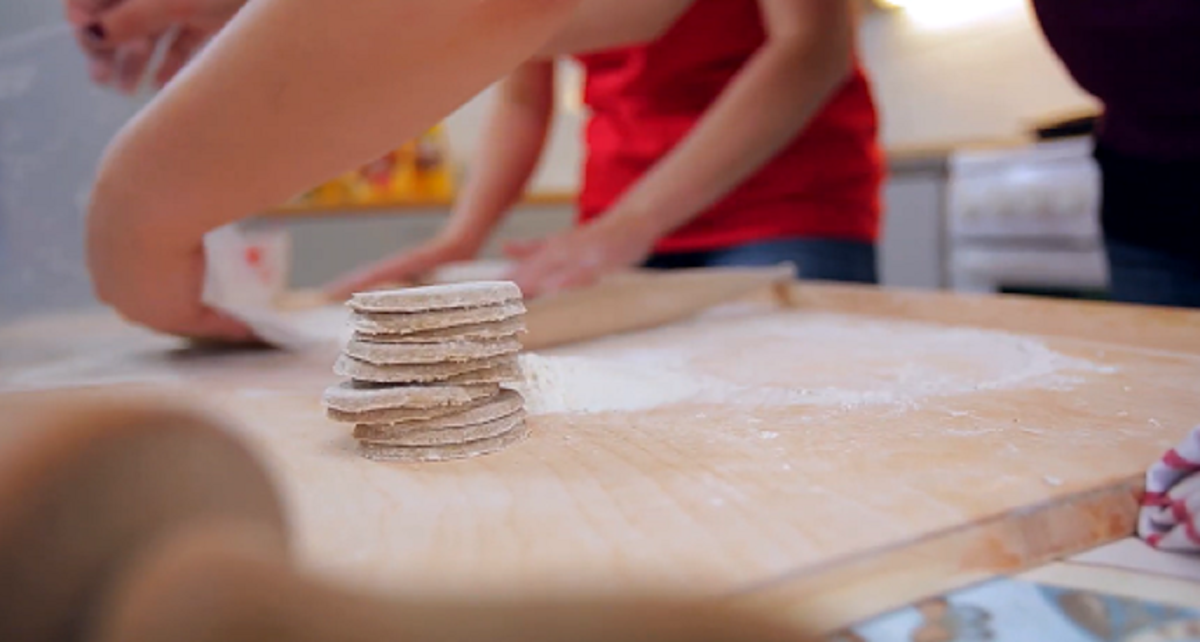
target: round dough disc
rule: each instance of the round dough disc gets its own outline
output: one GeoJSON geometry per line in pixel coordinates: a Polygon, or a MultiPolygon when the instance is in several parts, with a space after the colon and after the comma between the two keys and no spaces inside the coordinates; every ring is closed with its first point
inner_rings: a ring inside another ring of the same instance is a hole
{"type": "Polygon", "coordinates": [[[468,458],[497,452],[513,445],[528,437],[530,430],[523,419],[513,429],[499,436],[461,444],[413,447],[409,446],[396,446],[372,444],[368,442],[359,442],[358,450],[360,455],[368,459],[384,462],[434,462],[468,458]]]}
{"type": "Polygon", "coordinates": [[[492,438],[497,438],[511,431],[524,421],[525,413],[519,409],[506,415],[489,420],[468,425],[455,425],[438,427],[434,422],[401,427],[397,426],[376,426],[362,425],[355,428],[354,437],[361,441],[380,446],[386,445],[419,447],[426,446],[445,446],[462,445],[492,438]]]}
{"type": "Polygon", "coordinates": [[[498,384],[467,385],[388,386],[352,381],[337,384],[326,389],[323,400],[328,412],[351,414],[355,415],[373,411],[399,409],[420,409],[447,408],[452,412],[478,400],[490,398],[500,391],[498,384]]]}
{"type": "Polygon", "coordinates": [[[385,408],[357,413],[337,413],[331,418],[369,428],[365,433],[384,436],[414,428],[454,428],[494,420],[524,408],[524,399],[518,392],[502,388],[497,395],[475,401],[469,404],[456,406],[445,406],[429,409],[397,408],[385,408]]]}
{"type": "Polygon", "coordinates": [[[520,317],[525,314],[526,310],[523,301],[517,300],[496,305],[398,314],[384,313],[355,312],[350,315],[349,324],[355,332],[371,335],[400,335],[504,321],[520,317]]]}
{"type": "Polygon", "coordinates": [[[523,295],[519,287],[511,281],[471,281],[458,283],[431,285],[357,293],[352,296],[348,303],[349,308],[359,312],[372,312],[413,313],[437,310],[468,308],[496,305],[521,300],[523,295]]]}

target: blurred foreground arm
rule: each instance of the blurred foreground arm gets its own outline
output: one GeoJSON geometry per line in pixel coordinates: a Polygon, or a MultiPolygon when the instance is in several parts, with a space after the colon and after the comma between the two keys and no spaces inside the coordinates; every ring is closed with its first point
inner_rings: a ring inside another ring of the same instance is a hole
{"type": "Polygon", "coordinates": [[[240,331],[216,321],[200,301],[203,270],[200,240],[206,231],[279,205],[299,192],[360,164],[415,136],[530,57],[566,22],[578,0],[303,0],[255,0],[246,6],[158,98],[119,134],[103,158],[88,215],[89,264],[98,296],[131,320],[162,331],[189,336],[236,337],[240,331]]]}

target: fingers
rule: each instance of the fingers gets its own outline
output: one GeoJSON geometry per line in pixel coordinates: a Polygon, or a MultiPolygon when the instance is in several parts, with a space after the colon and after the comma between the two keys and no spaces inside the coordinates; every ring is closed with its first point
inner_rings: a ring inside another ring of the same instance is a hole
{"type": "Polygon", "coordinates": [[[516,283],[527,297],[534,298],[551,294],[562,290],[590,285],[599,278],[601,271],[598,266],[576,260],[568,255],[543,253],[522,262],[510,271],[506,278],[516,283]]]}
{"type": "Polygon", "coordinates": [[[64,0],[64,14],[69,24],[81,28],[95,20],[102,11],[121,0],[64,0]]]}
{"type": "Polygon", "coordinates": [[[119,90],[127,94],[135,93],[145,74],[147,66],[154,51],[155,40],[150,39],[142,39],[122,46],[118,52],[116,66],[115,82],[119,90]]]}
{"type": "Polygon", "coordinates": [[[164,55],[163,60],[155,75],[155,83],[160,87],[165,86],[186,64],[191,58],[197,49],[204,43],[206,36],[200,31],[186,27],[180,31],[164,55]]]}
{"type": "Polygon", "coordinates": [[[72,2],[68,1],[65,6],[64,16],[69,24],[80,29],[96,18],[95,13],[88,6],[82,6],[77,2],[72,2]]]}
{"type": "Polygon", "coordinates": [[[551,275],[536,287],[540,296],[551,294],[565,290],[588,286],[593,284],[599,279],[599,271],[589,266],[574,265],[551,275]]]}
{"type": "Polygon", "coordinates": [[[435,267],[440,261],[428,252],[418,251],[392,257],[371,265],[358,272],[354,273],[323,288],[324,294],[334,300],[345,300],[355,293],[364,291],[381,284],[403,282],[420,277],[435,267]]]}
{"type": "Polygon", "coordinates": [[[518,260],[528,258],[543,249],[547,244],[549,239],[543,238],[541,239],[517,240],[506,242],[503,246],[502,250],[507,257],[518,260]]]}
{"type": "Polygon", "coordinates": [[[98,37],[92,23],[76,30],[76,40],[89,60],[88,67],[89,76],[97,84],[106,86],[112,84],[125,94],[132,94],[136,90],[146,72],[146,68],[154,52],[155,38],[148,37],[122,44],[113,44],[98,37]]]}
{"type": "Polygon", "coordinates": [[[112,47],[145,39],[154,39],[165,32],[174,24],[186,18],[187,5],[179,0],[124,0],[104,13],[95,21],[85,27],[96,41],[112,47]]]}
{"type": "Polygon", "coordinates": [[[89,74],[97,84],[107,84],[112,78],[115,73],[116,63],[116,49],[97,42],[86,30],[81,28],[76,30],[75,35],[77,43],[89,60],[89,74]]]}
{"type": "Polygon", "coordinates": [[[254,332],[242,322],[206,307],[201,309],[198,317],[176,333],[188,337],[221,340],[239,343],[254,341],[256,337],[254,332]]]}
{"type": "Polygon", "coordinates": [[[541,239],[509,242],[504,248],[505,253],[518,261],[506,277],[516,283],[527,297],[532,298],[549,294],[565,289],[589,285],[597,280],[603,272],[607,263],[604,259],[604,254],[595,247],[593,243],[577,231],[541,239]]]}
{"type": "Polygon", "coordinates": [[[112,82],[115,75],[116,66],[115,57],[110,56],[90,59],[88,68],[89,76],[93,82],[99,85],[107,85],[112,82]]]}

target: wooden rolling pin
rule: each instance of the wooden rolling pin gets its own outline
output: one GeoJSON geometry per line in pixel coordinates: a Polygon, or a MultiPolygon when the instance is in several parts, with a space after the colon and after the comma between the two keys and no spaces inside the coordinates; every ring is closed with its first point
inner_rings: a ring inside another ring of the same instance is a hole
{"type": "Polygon", "coordinates": [[[289,561],[287,524],[276,490],[254,456],[214,417],[187,407],[137,399],[75,393],[48,395],[7,410],[0,422],[0,640],[7,642],[377,642],[383,639],[398,642],[687,642],[812,640],[816,638],[713,601],[632,595],[624,599],[462,600],[423,601],[349,592],[301,574],[289,561]]]}
{"type": "Polygon", "coordinates": [[[763,289],[772,288],[785,303],[787,287],[796,277],[794,264],[783,264],[764,268],[711,268],[663,271],[632,271],[611,276],[594,285],[534,299],[528,302],[526,320],[528,332],[523,339],[526,349],[537,350],[629,331],[643,330],[684,320],[715,306],[741,299],[763,289]]]}
{"type": "MultiPolygon", "coordinates": [[[[630,331],[643,330],[684,320],[713,307],[747,297],[761,290],[774,291],[777,302],[790,303],[790,286],[796,277],[796,267],[789,262],[773,266],[752,267],[706,268],[662,271],[656,270],[633,270],[612,275],[591,286],[577,288],[527,301],[526,323],[528,331],[522,340],[527,350],[538,350],[630,331]]],[[[475,270],[469,265],[455,265],[428,278],[408,285],[429,285],[471,280],[495,280],[501,278],[505,263],[485,263],[475,270]]],[[[279,307],[292,310],[335,304],[316,293],[291,293],[279,307]]]]}

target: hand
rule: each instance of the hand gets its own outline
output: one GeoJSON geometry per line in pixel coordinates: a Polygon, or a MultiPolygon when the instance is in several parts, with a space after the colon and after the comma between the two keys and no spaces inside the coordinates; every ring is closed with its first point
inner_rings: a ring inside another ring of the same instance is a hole
{"type": "Polygon", "coordinates": [[[94,81],[103,85],[114,83],[124,93],[133,93],[141,81],[157,44],[177,28],[154,78],[156,85],[160,87],[170,81],[203,44],[237,13],[246,0],[64,0],[67,21],[76,27],[77,40],[89,59],[89,72],[94,81]]]}
{"type": "Polygon", "coordinates": [[[536,297],[563,289],[590,285],[606,274],[622,269],[640,265],[652,252],[658,236],[647,226],[639,224],[637,220],[606,215],[609,219],[602,218],[592,223],[544,239],[510,243],[505,248],[506,254],[519,261],[507,278],[517,283],[527,297],[536,297]]]}
{"type": "Polygon", "coordinates": [[[199,240],[192,246],[169,245],[138,235],[134,226],[117,224],[114,217],[97,216],[94,212],[88,219],[88,263],[96,295],[101,301],[110,305],[125,319],[160,332],[190,338],[245,342],[254,339],[251,329],[205,305],[201,301],[205,269],[203,246],[199,240]]]}
{"type": "Polygon", "coordinates": [[[382,284],[403,282],[418,279],[444,264],[473,258],[478,251],[479,243],[455,236],[446,236],[436,238],[412,250],[402,252],[367,266],[338,280],[324,288],[326,296],[333,300],[346,300],[353,294],[382,284]]]}

